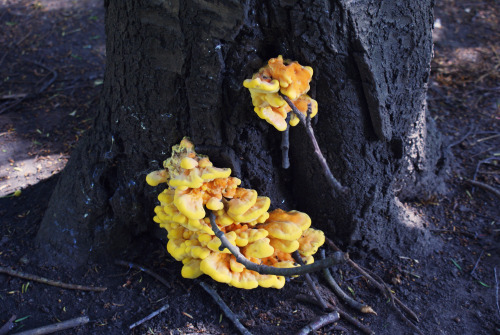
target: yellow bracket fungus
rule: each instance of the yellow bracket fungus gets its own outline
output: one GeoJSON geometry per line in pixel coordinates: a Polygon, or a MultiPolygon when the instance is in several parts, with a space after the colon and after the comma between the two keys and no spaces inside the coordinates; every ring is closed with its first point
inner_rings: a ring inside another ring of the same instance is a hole
{"type": "MultiPolygon", "coordinates": [[[[281,55],[276,58],[270,59],[267,65],[254,74],[251,79],[247,79],[243,82],[243,86],[249,89],[256,114],[280,131],[285,131],[287,128],[286,118],[291,109],[287,103],[280,95],[280,93],[288,97],[294,104],[300,112],[307,116],[308,105],[311,104],[311,118],[317,114],[318,108],[317,102],[306,94],[310,88],[309,84],[312,78],[313,70],[310,66],[302,66],[296,62],[284,60],[281,55]]],[[[292,112],[290,120],[290,125],[295,126],[299,123],[299,119],[292,112]]]]}
{"type": "MultiPolygon", "coordinates": [[[[257,191],[238,187],[242,181],[230,175],[232,170],[214,167],[209,158],[196,153],[193,144],[186,138],[172,148],[172,155],[163,163],[164,169],[147,174],[146,180],[149,185],[156,186],[164,182],[168,187],[158,195],[160,205],[155,207],[153,220],[168,231],[168,239],[167,250],[173,258],[183,263],[181,274],[184,278],[193,279],[205,274],[220,282],[239,288],[252,289],[259,286],[269,288],[283,288],[286,278],[277,275],[261,274],[245,268],[226,247],[220,250],[222,243],[213,231],[206,209],[211,210],[215,217],[215,223],[230,243],[238,248],[252,263],[273,266],[277,268],[288,268],[297,266],[291,254],[298,250],[306,264],[314,262],[313,255],[324,242],[324,235],[321,231],[310,228],[311,220],[307,214],[296,211],[286,211],[279,209],[269,212],[270,201],[268,197],[258,196],[257,191]]],[[[266,92],[272,90],[277,91],[282,81],[287,84],[290,92],[303,91],[287,81],[296,71],[309,72],[294,65],[289,71],[287,67],[280,69],[284,78],[262,82],[258,77],[252,84],[254,89],[266,92]]],[[[270,103],[274,103],[273,98],[269,98],[270,103]]]]}

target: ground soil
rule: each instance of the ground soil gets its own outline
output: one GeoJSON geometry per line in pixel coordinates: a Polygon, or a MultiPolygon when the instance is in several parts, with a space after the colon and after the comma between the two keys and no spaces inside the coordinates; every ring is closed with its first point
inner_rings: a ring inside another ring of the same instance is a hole
{"type": "MultiPolygon", "coordinates": [[[[33,241],[58,176],[78,138],[90,127],[99,97],[105,60],[104,12],[100,1],[47,0],[43,1],[1,0],[0,5],[0,225],[0,266],[69,283],[107,287],[105,292],[88,292],[60,288],[0,273],[0,329],[13,315],[15,321],[9,334],[82,316],[90,317],[89,324],[59,333],[64,334],[236,334],[237,330],[204,291],[193,281],[180,278],[180,265],[167,255],[164,242],[148,235],[140,236],[119,258],[151,268],[169,282],[168,288],[142,271],[116,265],[112,259],[104,259],[72,272],[35,264],[36,251],[33,241]],[[166,311],[130,331],[128,326],[166,304],[170,305],[166,311]],[[10,196],[17,190],[21,190],[21,196],[10,196]]],[[[499,199],[490,191],[467,184],[467,180],[474,179],[500,190],[500,74],[499,9],[495,1],[467,2],[437,0],[435,15],[435,52],[428,103],[432,116],[436,121],[452,154],[447,182],[449,193],[442,195],[428,194],[405,203],[410,210],[428,223],[429,228],[442,242],[438,250],[426,259],[414,259],[409,255],[397,255],[391,259],[381,259],[362,250],[350,249],[352,258],[382,278],[399,298],[419,315],[420,322],[417,326],[424,334],[500,334],[500,311],[498,297],[500,270],[500,230],[499,199]]],[[[302,278],[290,280],[283,290],[257,289],[247,292],[204,279],[214,287],[234,312],[241,316],[242,323],[254,334],[292,334],[323,313],[320,308],[296,299],[298,293],[310,294],[302,278]]],[[[346,291],[372,306],[379,315],[364,315],[346,308],[353,316],[379,334],[413,334],[414,330],[392,309],[389,301],[373,288],[353,269],[345,265],[334,270],[334,274],[346,291]]],[[[359,334],[358,330],[342,319],[337,325],[344,328],[323,328],[319,334],[359,334]]],[[[315,275],[322,295],[330,302],[333,297],[321,275],[315,275]]]]}

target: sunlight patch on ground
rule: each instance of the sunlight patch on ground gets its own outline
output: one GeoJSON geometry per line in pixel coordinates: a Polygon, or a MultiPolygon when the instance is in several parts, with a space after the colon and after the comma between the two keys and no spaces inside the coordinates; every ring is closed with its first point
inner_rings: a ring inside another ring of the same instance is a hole
{"type": "Polygon", "coordinates": [[[415,229],[424,230],[429,226],[428,221],[423,213],[419,213],[417,209],[411,206],[406,203],[402,203],[397,197],[394,202],[398,208],[401,221],[404,224],[409,228],[415,229]]]}
{"type": "Polygon", "coordinates": [[[3,134],[0,138],[0,196],[4,196],[12,193],[19,189],[23,189],[30,185],[33,185],[61,171],[67,163],[68,157],[61,154],[33,155],[29,154],[34,143],[17,138],[14,142],[9,138],[9,134],[3,134]]]}

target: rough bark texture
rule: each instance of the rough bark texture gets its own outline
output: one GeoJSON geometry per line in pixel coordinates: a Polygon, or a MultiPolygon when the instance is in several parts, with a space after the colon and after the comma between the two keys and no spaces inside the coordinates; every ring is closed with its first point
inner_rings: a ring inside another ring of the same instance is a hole
{"type": "Polygon", "coordinates": [[[243,180],[243,185],[271,198],[273,208],[298,209],[310,214],[316,227],[323,229],[331,237],[361,244],[384,255],[394,252],[415,253],[428,249],[430,240],[421,223],[404,207],[399,199],[416,196],[424,188],[430,193],[443,164],[443,154],[433,124],[427,122],[425,102],[431,52],[432,1],[287,1],[111,0],[106,2],[107,62],[102,104],[93,129],[75,151],[61,176],[38,235],[42,253],[54,262],[80,264],[90,256],[124,249],[135,235],[153,228],[152,216],[157,190],[145,185],[145,176],[169,156],[171,147],[185,136],[190,136],[200,153],[208,154],[216,166],[232,168],[235,175],[243,180]],[[280,133],[253,113],[249,95],[241,82],[278,54],[315,68],[310,94],[320,103],[315,128],[320,145],[336,177],[351,189],[349,196],[337,197],[329,188],[311,151],[310,143],[300,125],[291,129],[290,170],[281,170],[280,133]]]}

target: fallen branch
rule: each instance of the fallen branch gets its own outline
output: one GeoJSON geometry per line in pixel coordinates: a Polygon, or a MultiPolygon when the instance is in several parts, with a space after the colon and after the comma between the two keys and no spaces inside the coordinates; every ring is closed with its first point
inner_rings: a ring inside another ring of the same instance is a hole
{"type": "Polygon", "coordinates": [[[78,285],[74,284],[70,284],[52,280],[42,277],[14,270],[4,267],[0,267],[0,273],[6,274],[12,276],[34,281],[49,285],[58,287],[66,289],[71,289],[85,291],[93,291],[102,292],[106,290],[106,287],[95,287],[78,285]]]}
{"type": "Polygon", "coordinates": [[[320,316],[307,325],[296,333],[298,335],[306,335],[319,329],[325,326],[338,321],[340,318],[339,312],[335,311],[321,316],[320,316]]]}
{"type": "Polygon", "coordinates": [[[80,326],[85,324],[89,322],[89,318],[85,316],[84,317],[80,317],[61,322],[54,324],[45,326],[30,330],[18,333],[15,335],[42,335],[64,330],[80,326]]]}
{"type": "Polygon", "coordinates": [[[164,311],[169,308],[169,304],[166,304],[157,310],[140,320],[136,322],[129,326],[129,328],[130,330],[153,318],[164,311]]]}
{"type": "Polygon", "coordinates": [[[151,270],[147,268],[145,268],[137,264],[120,260],[115,260],[115,264],[131,268],[135,268],[144,272],[148,274],[153,277],[164,285],[168,288],[171,288],[171,284],[162,277],[151,270]]]}
{"type": "Polygon", "coordinates": [[[347,259],[345,254],[342,252],[336,252],[334,255],[323,260],[317,261],[312,264],[291,268],[279,268],[271,266],[261,265],[254,263],[249,260],[240,252],[239,248],[231,244],[222,231],[218,227],[215,221],[215,215],[210,211],[210,219],[211,227],[215,234],[221,241],[221,245],[218,249],[222,250],[226,248],[235,256],[237,262],[241,263],[248,269],[259,273],[260,274],[268,274],[280,276],[291,276],[314,272],[343,262],[347,259]]]}
{"type": "MultiPolygon", "coordinates": [[[[370,283],[378,289],[386,297],[393,299],[395,303],[397,303],[414,321],[419,322],[418,316],[409,308],[396,297],[392,293],[386,286],[380,283],[376,280],[365,270],[360,266],[350,259],[348,255],[346,257],[346,262],[352,267],[365,277],[368,281],[370,283]]],[[[331,240],[327,238],[326,243],[335,251],[341,251],[331,240]]]]}
{"type": "Polygon", "coordinates": [[[252,335],[252,333],[247,330],[240,322],[238,316],[234,313],[232,311],[217,293],[214,289],[212,289],[209,285],[202,281],[198,281],[198,283],[214,300],[224,313],[231,321],[236,327],[242,335],[252,335]]]}
{"type": "Polygon", "coordinates": [[[478,181],[472,180],[465,180],[465,182],[471,185],[479,187],[492,193],[497,197],[500,198],[500,191],[493,187],[484,183],[478,181]]]}
{"type": "Polygon", "coordinates": [[[280,93],[283,98],[291,108],[294,114],[297,116],[304,126],[309,137],[312,142],[314,148],[314,152],[319,160],[320,164],[322,167],[326,177],[331,185],[337,192],[341,194],[345,194],[348,192],[348,188],[341,185],[339,181],[334,177],[320,149],[317,141],[315,137],[313,128],[311,127],[310,122],[307,121],[305,116],[298,110],[289,97],[280,93]]]}
{"type": "MultiPolygon", "coordinates": [[[[377,314],[369,305],[363,304],[354,299],[342,290],[331,274],[329,268],[324,268],[323,273],[325,278],[328,283],[337,296],[343,300],[347,305],[356,310],[363,313],[368,313],[372,314],[377,315],[377,314]]],[[[320,255],[323,260],[325,257],[325,253],[322,249],[320,255]]]]}

